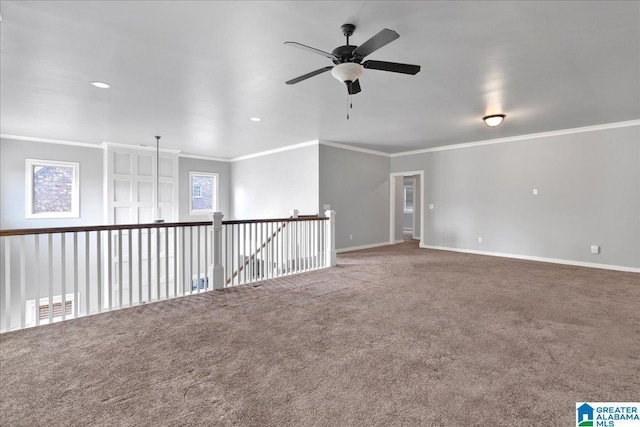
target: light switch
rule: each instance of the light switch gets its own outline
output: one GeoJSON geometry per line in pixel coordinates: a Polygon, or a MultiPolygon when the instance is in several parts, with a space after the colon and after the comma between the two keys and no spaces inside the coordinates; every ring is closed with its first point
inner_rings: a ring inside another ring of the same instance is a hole
{"type": "Polygon", "coordinates": [[[434,204],[429,204],[428,207],[430,210],[434,210],[435,207],[434,204]]]}
{"type": "Polygon", "coordinates": [[[533,191],[533,195],[538,195],[538,189],[534,188],[533,191]]]}
{"type": "Polygon", "coordinates": [[[478,242],[481,243],[483,242],[483,239],[480,235],[478,238],[478,242]]]}

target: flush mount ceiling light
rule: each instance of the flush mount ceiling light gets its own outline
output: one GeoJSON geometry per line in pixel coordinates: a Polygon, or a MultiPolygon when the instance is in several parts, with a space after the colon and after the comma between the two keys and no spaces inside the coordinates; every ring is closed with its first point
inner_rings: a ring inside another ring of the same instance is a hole
{"type": "Polygon", "coordinates": [[[93,86],[104,89],[109,88],[110,88],[110,85],[106,83],[97,81],[95,81],[91,83],[93,86]]]}
{"type": "Polygon", "coordinates": [[[258,117],[251,117],[250,120],[254,122],[260,122],[262,119],[258,117]]]}
{"type": "Polygon", "coordinates": [[[494,114],[496,115],[491,115],[483,117],[484,122],[490,127],[495,127],[501,124],[506,116],[507,115],[501,114],[494,114]]]}

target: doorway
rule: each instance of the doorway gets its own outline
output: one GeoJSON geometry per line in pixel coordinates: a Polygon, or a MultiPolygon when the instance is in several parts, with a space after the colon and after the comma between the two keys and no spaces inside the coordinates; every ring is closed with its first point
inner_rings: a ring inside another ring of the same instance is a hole
{"type": "Polygon", "coordinates": [[[402,236],[404,241],[414,240],[418,239],[417,232],[417,228],[414,223],[416,216],[414,213],[414,194],[417,178],[414,176],[405,177],[403,179],[403,232],[402,236]]]}
{"type": "Polygon", "coordinates": [[[422,193],[424,186],[424,171],[410,171],[406,172],[399,172],[390,174],[390,244],[401,243],[405,241],[411,241],[418,240],[421,245],[424,238],[424,203],[422,193]]]}

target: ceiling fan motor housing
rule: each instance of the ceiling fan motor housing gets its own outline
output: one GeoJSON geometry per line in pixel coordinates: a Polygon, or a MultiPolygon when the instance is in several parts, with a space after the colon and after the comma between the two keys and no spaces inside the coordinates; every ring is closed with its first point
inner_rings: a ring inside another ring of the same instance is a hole
{"type": "Polygon", "coordinates": [[[345,83],[350,82],[354,82],[363,74],[364,68],[363,66],[357,63],[342,63],[334,66],[331,71],[332,75],[338,80],[345,83]]]}

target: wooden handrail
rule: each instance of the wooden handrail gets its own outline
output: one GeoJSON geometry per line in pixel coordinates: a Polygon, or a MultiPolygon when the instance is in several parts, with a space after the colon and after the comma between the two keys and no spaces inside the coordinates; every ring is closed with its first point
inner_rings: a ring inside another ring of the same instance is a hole
{"type": "MultiPolygon", "coordinates": [[[[212,225],[212,221],[202,221],[198,222],[184,222],[162,223],[134,224],[106,225],[82,226],[47,228],[34,228],[14,229],[0,230],[0,237],[11,236],[62,233],[113,230],[150,229],[165,228],[186,227],[207,226],[212,225]]],[[[260,219],[248,220],[236,220],[222,221],[222,225],[248,224],[257,223],[284,222],[309,221],[320,221],[328,219],[327,217],[313,216],[301,216],[297,218],[260,219]]]]}

